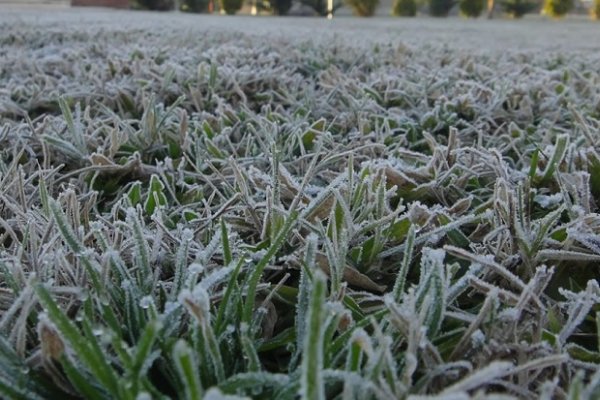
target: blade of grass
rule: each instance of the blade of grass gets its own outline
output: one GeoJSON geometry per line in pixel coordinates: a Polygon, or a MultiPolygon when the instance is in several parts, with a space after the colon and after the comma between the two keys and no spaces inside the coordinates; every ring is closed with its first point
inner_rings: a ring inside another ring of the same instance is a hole
{"type": "Polygon", "coordinates": [[[316,270],[313,277],[309,308],[307,317],[308,323],[307,329],[304,336],[304,350],[302,362],[302,375],[301,380],[300,395],[302,399],[311,400],[325,400],[325,388],[322,375],[323,367],[323,348],[325,312],[326,282],[326,278],[320,270],[316,270]]]}
{"type": "Polygon", "coordinates": [[[298,217],[298,212],[293,210],[288,217],[275,239],[274,243],[272,243],[267,252],[261,259],[255,267],[251,274],[248,284],[247,294],[242,316],[242,322],[249,324],[251,324],[256,295],[257,286],[264,270],[268,263],[276,254],[283,245],[294,224],[298,217]]]}
{"type": "Polygon", "coordinates": [[[119,387],[117,375],[110,365],[105,355],[97,344],[93,335],[92,338],[83,336],[79,330],[61,310],[51,296],[49,292],[41,283],[36,289],[40,302],[46,310],[50,319],[56,326],[75,351],[76,356],[81,360],[94,376],[111,395],[117,398],[121,395],[119,387]]]}
{"type": "Polygon", "coordinates": [[[203,390],[200,379],[200,373],[197,360],[190,347],[184,340],[180,339],[175,345],[173,349],[173,358],[175,366],[179,379],[182,384],[184,391],[186,400],[195,400],[203,398],[203,390]]]}

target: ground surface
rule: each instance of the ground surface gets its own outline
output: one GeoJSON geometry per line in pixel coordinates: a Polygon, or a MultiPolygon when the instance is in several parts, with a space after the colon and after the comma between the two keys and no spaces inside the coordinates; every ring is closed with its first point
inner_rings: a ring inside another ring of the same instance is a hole
{"type": "Polygon", "coordinates": [[[578,16],[571,16],[565,21],[554,21],[534,16],[527,16],[526,22],[511,20],[467,20],[458,18],[438,19],[429,18],[403,19],[388,17],[373,19],[361,19],[342,17],[330,21],[320,18],[302,18],[292,17],[280,19],[244,16],[215,18],[211,16],[193,15],[164,15],[159,13],[132,12],[95,9],[75,8],[64,10],[25,11],[16,7],[5,6],[2,10],[2,22],[19,25],[21,21],[27,24],[40,24],[62,28],[66,30],[100,27],[122,31],[142,26],[160,32],[173,30],[179,35],[183,33],[220,32],[238,32],[252,36],[258,34],[276,35],[276,38],[294,38],[319,40],[323,37],[328,40],[335,35],[340,41],[354,44],[358,42],[388,42],[412,45],[448,45],[458,49],[483,50],[497,52],[539,49],[552,52],[586,50],[590,55],[600,49],[600,30],[597,23],[578,16]]]}
{"type": "Polygon", "coordinates": [[[3,8],[0,17],[0,390],[4,398],[221,398],[225,395],[285,399],[302,398],[384,399],[428,395],[457,399],[498,394],[521,398],[597,398],[600,388],[598,264],[600,260],[600,28],[584,20],[467,21],[456,19],[322,19],[218,17],[95,10],[47,10],[3,8]]]}

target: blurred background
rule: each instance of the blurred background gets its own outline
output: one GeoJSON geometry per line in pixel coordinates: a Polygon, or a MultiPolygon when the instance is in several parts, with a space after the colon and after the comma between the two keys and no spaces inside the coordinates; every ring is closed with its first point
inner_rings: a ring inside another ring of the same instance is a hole
{"type": "Polygon", "coordinates": [[[162,11],[176,11],[196,13],[217,13],[224,14],[318,16],[327,17],[352,15],[361,17],[378,16],[394,16],[403,17],[426,16],[438,17],[459,16],[470,18],[509,18],[514,19],[539,15],[555,18],[561,18],[568,15],[588,16],[596,20],[600,15],[600,0],[0,0],[0,5],[24,6],[73,7],[85,6],[162,11]]]}

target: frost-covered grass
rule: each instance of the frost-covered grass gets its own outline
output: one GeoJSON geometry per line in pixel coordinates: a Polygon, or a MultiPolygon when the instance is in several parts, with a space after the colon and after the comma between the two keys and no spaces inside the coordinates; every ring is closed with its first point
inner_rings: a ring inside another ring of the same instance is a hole
{"type": "Polygon", "coordinates": [[[94,399],[201,398],[386,399],[436,395],[442,398],[596,398],[600,393],[600,289],[596,281],[600,259],[600,56],[593,50],[600,32],[590,23],[462,21],[333,20],[219,18],[133,13],[72,11],[50,13],[6,12],[0,20],[0,391],[4,399],[79,398],[94,399]],[[493,41],[498,35],[509,44],[507,50],[493,41]],[[565,30],[555,41],[550,34],[565,30]]]}

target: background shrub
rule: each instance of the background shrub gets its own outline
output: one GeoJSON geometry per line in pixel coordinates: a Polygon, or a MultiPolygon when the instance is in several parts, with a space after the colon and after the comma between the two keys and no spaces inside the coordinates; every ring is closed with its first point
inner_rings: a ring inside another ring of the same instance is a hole
{"type": "Polygon", "coordinates": [[[484,8],[484,0],[460,0],[459,5],[460,11],[462,15],[472,18],[476,18],[480,16],[484,8]]]}
{"type": "Polygon", "coordinates": [[[141,8],[149,10],[164,11],[172,10],[174,7],[174,0],[137,0],[137,5],[141,8]]]}
{"type": "Polygon", "coordinates": [[[287,15],[292,5],[292,0],[270,0],[269,5],[271,10],[274,15],[287,15]]]}
{"type": "Polygon", "coordinates": [[[526,14],[532,12],[537,8],[539,4],[537,1],[527,0],[503,0],[500,4],[504,12],[513,18],[521,18],[526,14]]]}
{"type": "Polygon", "coordinates": [[[592,17],[597,20],[600,20],[600,0],[594,0],[594,2],[592,6],[592,17]]]}
{"type": "MultiPolygon", "coordinates": [[[[323,16],[327,16],[328,12],[327,5],[327,0],[301,0],[300,3],[307,6],[311,7],[318,15],[323,16]]],[[[334,1],[333,8],[333,13],[344,4],[340,1],[334,1]]]]}
{"type": "Polygon", "coordinates": [[[223,9],[227,15],[233,15],[235,14],[241,9],[243,4],[243,0],[220,0],[220,5],[222,10],[223,9]]]}
{"type": "Polygon", "coordinates": [[[206,13],[208,10],[209,0],[182,0],[181,5],[181,11],[187,12],[198,13],[206,13]]]}
{"type": "Polygon", "coordinates": [[[544,12],[545,14],[555,18],[560,18],[564,16],[573,8],[574,4],[574,0],[546,0],[544,8],[544,12]]]}
{"type": "Polygon", "coordinates": [[[417,10],[417,5],[415,0],[395,0],[392,9],[392,13],[394,16],[407,17],[412,17],[416,16],[417,10]]]}
{"type": "Polygon", "coordinates": [[[379,4],[379,0],[346,0],[346,4],[352,9],[354,15],[357,16],[364,17],[373,16],[379,4]]]}
{"type": "Polygon", "coordinates": [[[438,17],[446,17],[449,13],[452,8],[455,4],[455,0],[430,0],[429,7],[429,11],[431,16],[438,17]]]}

